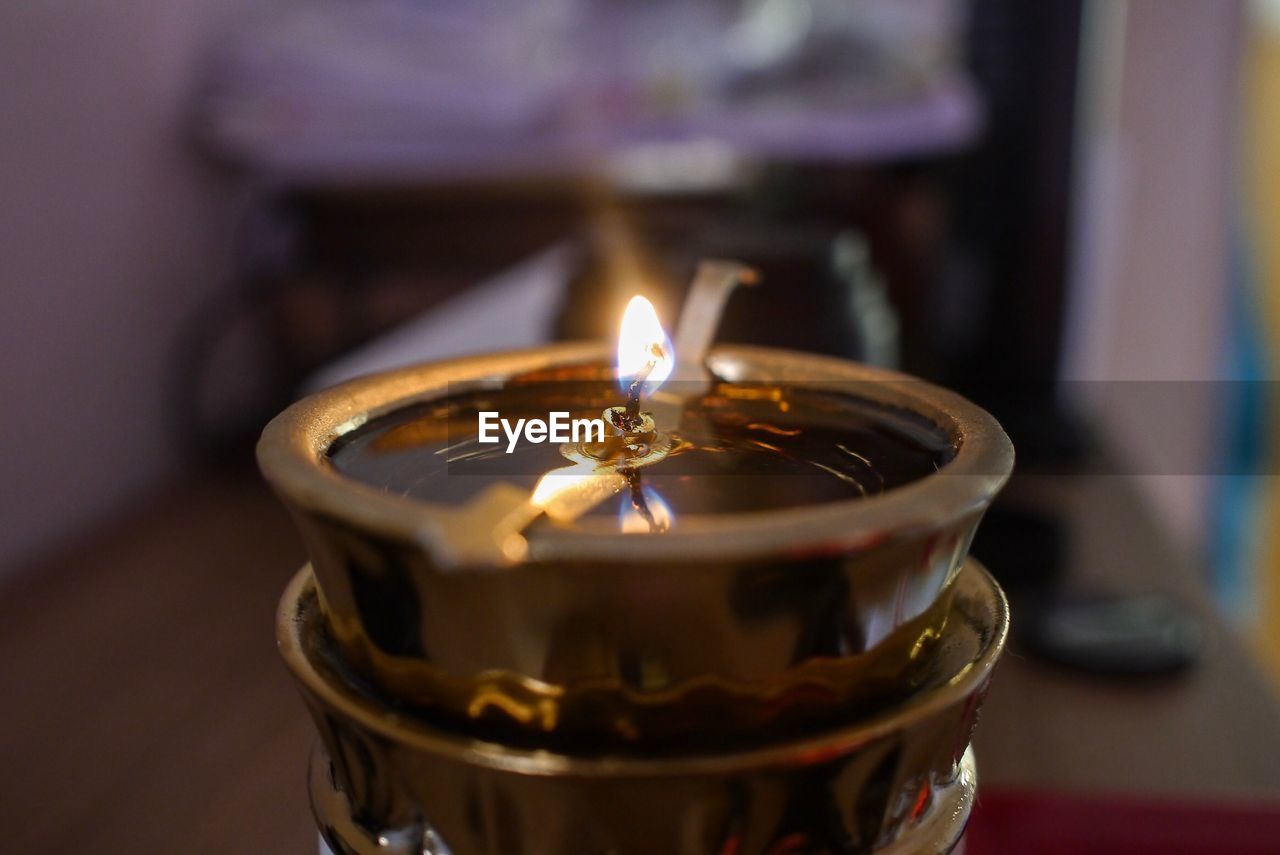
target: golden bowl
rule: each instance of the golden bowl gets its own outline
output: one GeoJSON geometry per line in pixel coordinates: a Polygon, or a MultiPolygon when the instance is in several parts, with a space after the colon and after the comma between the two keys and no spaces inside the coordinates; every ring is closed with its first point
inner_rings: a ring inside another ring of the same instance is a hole
{"type": "MultiPolygon", "coordinates": [[[[328,459],[334,444],[384,415],[475,389],[502,390],[529,376],[605,370],[610,358],[605,345],[572,344],[430,364],[358,380],[303,400],[276,418],[265,430],[257,455],[264,474],[292,512],[311,556],[326,629],[351,673],[417,716],[504,742],[564,750],[682,750],[716,743],[741,748],[766,733],[806,732],[899,703],[928,679],[951,604],[948,597],[981,515],[1012,470],[1013,448],[991,416],[958,395],[912,378],[829,357],[749,347],[717,347],[707,358],[708,369],[728,389],[764,384],[847,397],[926,422],[948,442],[952,457],[936,472],[869,497],[761,511],[680,516],[678,524],[662,534],[624,535],[598,518],[530,530],[526,552],[513,559],[494,544],[493,507],[460,508],[406,498],[340,473],[328,459]]],[[[517,491],[495,503],[525,501],[517,491]]]]}

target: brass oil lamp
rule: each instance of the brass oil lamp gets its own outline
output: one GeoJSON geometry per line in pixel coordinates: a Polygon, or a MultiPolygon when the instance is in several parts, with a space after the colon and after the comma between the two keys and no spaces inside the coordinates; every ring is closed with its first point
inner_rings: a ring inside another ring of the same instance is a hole
{"type": "Polygon", "coordinates": [[[957,395],[911,378],[841,360],[788,351],[709,346],[724,300],[751,272],[726,261],[701,266],[672,344],[645,303],[629,308],[616,355],[597,344],[569,344],[425,365],[358,380],[298,402],[268,425],[258,449],[261,469],[292,512],[312,558],[284,593],[278,624],[281,649],[321,733],[309,774],[312,802],[322,837],[334,853],[698,853],[950,852],[960,837],[977,786],[970,734],[1009,625],[1004,596],[967,550],[980,517],[1013,468],[1013,448],[992,417],[957,395]],[[586,440],[526,443],[515,451],[479,442],[478,415],[490,411],[509,416],[557,411],[603,420],[605,431],[586,440]]]}

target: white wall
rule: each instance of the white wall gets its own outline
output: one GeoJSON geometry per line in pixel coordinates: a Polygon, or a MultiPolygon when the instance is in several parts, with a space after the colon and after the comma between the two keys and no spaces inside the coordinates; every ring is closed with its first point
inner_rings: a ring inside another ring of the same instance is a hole
{"type": "Polygon", "coordinates": [[[0,5],[0,351],[0,400],[5,416],[0,455],[0,577],[109,512],[172,470],[176,459],[162,425],[161,378],[178,325],[192,307],[226,279],[230,217],[229,183],[194,154],[185,138],[184,101],[207,42],[241,0],[43,0],[0,5]]]}
{"type": "MultiPolygon", "coordinates": [[[[1233,159],[1238,108],[1241,7],[1240,0],[1090,0],[1087,9],[1077,190],[1075,267],[1065,361],[1067,378],[1091,380],[1210,381],[1220,376],[1226,308],[1233,159]]],[[[1128,384],[1103,382],[1072,387],[1091,396],[1089,403],[1115,447],[1146,473],[1187,472],[1187,464],[1210,460],[1218,425],[1210,383],[1128,384]]],[[[1182,544],[1193,547],[1204,543],[1208,477],[1162,474],[1144,478],[1143,485],[1182,544]]]]}

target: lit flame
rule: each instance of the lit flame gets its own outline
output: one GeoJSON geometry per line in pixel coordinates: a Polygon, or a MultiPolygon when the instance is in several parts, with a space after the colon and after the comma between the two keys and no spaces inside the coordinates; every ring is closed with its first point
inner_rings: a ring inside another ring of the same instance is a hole
{"type": "Polygon", "coordinates": [[[675,360],[674,350],[652,304],[645,297],[637,295],[630,300],[623,315],[619,335],[617,351],[617,366],[619,381],[625,387],[638,375],[643,374],[652,362],[653,367],[644,383],[644,390],[651,395],[673,371],[675,360]]]}
{"type": "Polygon", "coordinates": [[[667,531],[674,523],[674,513],[656,490],[648,486],[642,486],[640,490],[645,507],[650,517],[645,516],[633,500],[624,496],[619,511],[619,522],[622,533],[629,534],[657,533],[667,531]]]}

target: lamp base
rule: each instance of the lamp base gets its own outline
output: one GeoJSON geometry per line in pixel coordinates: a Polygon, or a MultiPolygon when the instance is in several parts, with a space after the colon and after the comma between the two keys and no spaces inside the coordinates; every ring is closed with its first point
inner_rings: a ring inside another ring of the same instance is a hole
{"type": "Polygon", "coordinates": [[[313,812],[333,855],[558,855],[565,852],[706,854],[731,851],[749,855],[776,853],[951,853],[963,829],[977,784],[969,740],[990,676],[1007,636],[1008,614],[1003,594],[983,568],[971,559],[954,581],[955,595],[931,665],[933,676],[921,690],[896,707],[797,738],[781,738],[738,749],[687,754],[574,754],[488,742],[401,712],[348,677],[328,635],[310,570],[302,570],[283,597],[278,628],[282,655],[300,685],[323,741],[312,758],[310,786],[313,812]]]}
{"type": "MultiPolygon", "coordinates": [[[[419,837],[405,841],[403,846],[386,836],[370,832],[351,816],[350,803],[336,785],[332,767],[322,744],[317,743],[311,759],[310,774],[311,799],[318,820],[333,840],[335,848],[331,848],[322,832],[319,844],[319,855],[453,855],[443,842],[419,837]]],[[[963,849],[963,835],[976,793],[977,775],[973,750],[969,747],[961,760],[958,773],[953,781],[934,788],[928,811],[890,845],[875,850],[878,855],[959,855],[963,849]]]]}

